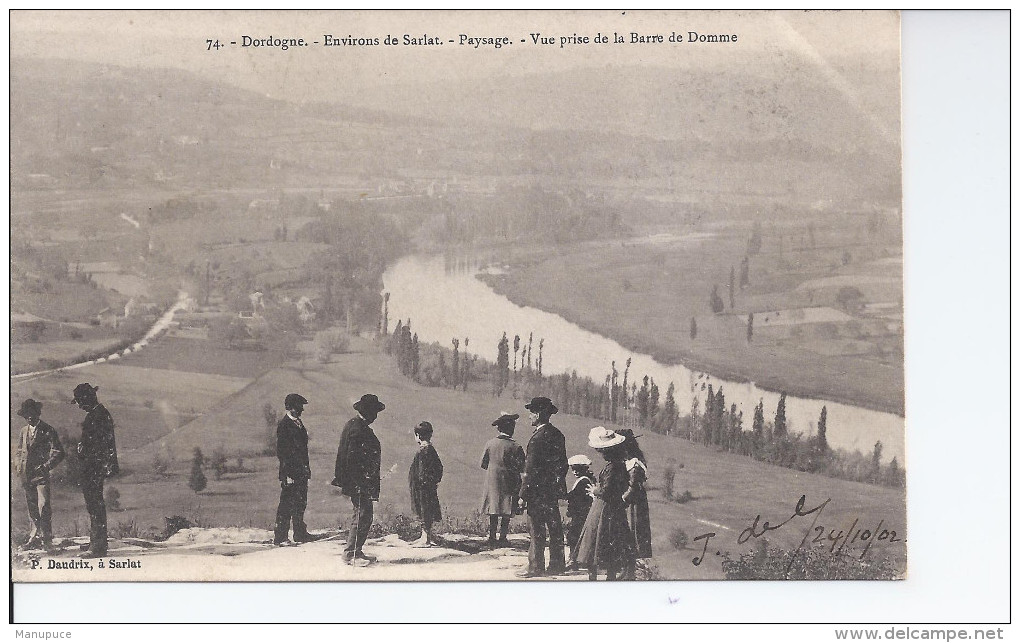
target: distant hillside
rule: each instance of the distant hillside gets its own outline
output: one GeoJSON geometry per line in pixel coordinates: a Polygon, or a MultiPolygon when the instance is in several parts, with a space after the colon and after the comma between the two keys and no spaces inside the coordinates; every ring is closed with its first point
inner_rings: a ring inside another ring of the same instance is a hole
{"type": "Polygon", "coordinates": [[[146,70],[61,61],[16,58],[11,64],[11,154],[15,191],[58,188],[192,190],[249,187],[330,187],[354,180],[370,185],[385,178],[414,177],[498,178],[502,180],[587,185],[603,190],[636,188],[678,194],[707,193],[776,196],[791,202],[899,202],[898,101],[878,100],[890,88],[866,87],[850,96],[818,75],[765,76],[747,71],[722,75],[707,70],[682,74],[654,68],[589,70],[489,80],[479,84],[453,80],[439,88],[402,85],[350,94],[360,106],[291,103],[211,81],[178,69],[146,70]]]}

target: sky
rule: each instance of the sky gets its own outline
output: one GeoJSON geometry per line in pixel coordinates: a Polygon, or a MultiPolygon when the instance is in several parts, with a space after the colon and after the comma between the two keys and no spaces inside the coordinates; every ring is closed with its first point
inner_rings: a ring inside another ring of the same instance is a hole
{"type": "Polygon", "coordinates": [[[337,12],[315,11],[118,11],[114,12],[14,11],[10,19],[12,57],[48,57],[92,61],[131,67],[176,67],[278,98],[342,102],[361,86],[429,82],[539,73],[585,67],[645,65],[682,68],[693,65],[724,70],[729,66],[765,64],[792,56],[808,61],[824,76],[840,87],[842,70],[859,65],[899,66],[899,15],[894,12],[717,12],[611,11],[505,12],[465,11],[337,12]],[[473,37],[508,36],[514,44],[498,49],[446,43],[440,46],[309,47],[287,50],[233,47],[208,51],[206,39],[241,42],[241,36],[291,38],[322,41],[324,33],[335,37],[436,36],[457,41],[461,33],[473,37]],[[686,37],[690,30],[705,34],[738,34],[737,44],[668,43],[673,31],[686,37]],[[593,37],[598,33],[623,35],[628,43],[559,47],[559,37],[576,35],[593,37]],[[663,44],[630,44],[630,32],[663,35],[663,44]],[[553,35],[554,45],[533,45],[530,34],[553,35]]]}

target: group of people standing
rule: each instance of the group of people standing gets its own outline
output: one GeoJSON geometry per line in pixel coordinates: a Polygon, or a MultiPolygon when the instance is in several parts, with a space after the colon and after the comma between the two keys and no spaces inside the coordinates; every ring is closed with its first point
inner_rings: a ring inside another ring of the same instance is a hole
{"type": "Polygon", "coordinates": [[[564,435],[550,421],[558,409],[548,397],[535,397],[526,405],[534,430],[524,450],[514,441],[513,436],[518,415],[504,412],[492,423],[500,433],[485,445],[481,465],[487,472],[481,512],[489,515],[489,543],[496,546],[507,543],[507,532],[511,516],[524,511],[530,539],[528,568],[518,573],[519,578],[533,578],[586,567],[593,581],[600,569],[605,569],[607,580],[634,579],[638,559],[651,557],[651,533],[646,489],[647,465],[634,433],[629,428],[616,432],[597,426],[589,432],[589,445],[603,455],[607,465],[597,477],[592,474],[590,458],[582,454],[567,458],[564,435]],[[568,523],[565,531],[558,503],[566,498],[568,523]],[[566,476],[568,469],[574,474],[574,480],[568,492],[566,476]],[[564,537],[570,552],[569,560],[565,557],[564,537]],[[496,540],[497,523],[500,534],[496,540]]]}
{"type": "MultiPolygon", "coordinates": [[[[558,409],[548,397],[535,397],[526,405],[534,431],[523,449],[513,438],[519,414],[504,412],[492,423],[499,433],[485,444],[480,465],[486,472],[480,513],[489,517],[488,543],[493,547],[506,546],[511,516],[525,513],[530,541],[527,569],[517,575],[526,578],[560,574],[585,567],[593,581],[600,569],[606,570],[608,580],[634,578],[637,559],[651,557],[651,538],[645,482],[648,477],[645,458],[632,431],[594,427],[589,434],[589,446],[600,452],[607,463],[597,477],[591,472],[592,461],[585,454],[567,458],[564,434],[550,422],[558,409]],[[568,524],[565,531],[559,504],[565,498],[568,524]],[[575,477],[567,490],[567,471],[575,477]]],[[[381,445],[371,426],[386,406],[373,394],[365,394],[352,405],[357,414],[346,423],[340,435],[332,484],[351,500],[352,512],[343,561],[361,567],[376,560],[363,552],[381,487],[381,445]]],[[[90,537],[79,556],[88,558],[105,556],[108,548],[104,481],[119,471],[113,417],[98,400],[98,388],[82,382],[73,390],[74,402],[86,413],[76,451],[81,459],[81,486],[90,521],[90,537]]],[[[281,487],[274,532],[275,546],[315,541],[304,520],[311,474],[308,450],[308,433],[301,419],[307,399],[293,392],[284,399],[285,414],[277,424],[278,475],[281,487]]],[[[29,399],[23,402],[17,414],[26,419],[14,457],[14,467],[25,489],[32,526],[26,546],[53,548],[49,474],[66,456],[56,431],[41,419],[42,403],[29,399]]],[[[421,523],[422,535],[413,545],[427,548],[440,543],[432,528],[442,517],[437,490],[443,476],[443,464],[432,443],[433,425],[425,420],[413,428],[418,447],[407,476],[411,504],[421,523]]]]}
{"type": "MultiPolygon", "coordinates": [[[[507,546],[511,516],[525,513],[530,540],[528,568],[517,574],[523,578],[550,576],[585,567],[593,581],[604,568],[607,580],[633,579],[638,559],[652,557],[647,491],[647,464],[633,432],[625,428],[617,432],[598,426],[589,432],[589,445],[604,456],[606,465],[597,477],[591,472],[592,461],[585,454],[567,458],[564,435],[550,421],[559,410],[548,397],[535,397],[526,405],[534,431],[524,449],[513,438],[519,414],[503,412],[492,423],[499,433],[485,444],[480,466],[486,471],[480,512],[489,518],[488,542],[491,547],[507,546]],[[567,530],[563,525],[559,503],[567,499],[567,530]],[[567,470],[573,471],[574,481],[567,491],[567,470]]],[[[361,567],[375,560],[362,551],[373,520],[373,503],[379,499],[381,480],[381,445],[371,426],[385,406],[374,394],[366,394],[352,406],[359,414],[347,422],[341,434],[332,483],[353,503],[344,561],[361,567]]],[[[308,542],[318,537],[308,532],[303,519],[309,475],[306,432],[299,419],[307,400],[296,393],[285,397],[286,415],[278,425],[281,492],[274,543],[285,544],[292,525],[295,542],[308,542]]],[[[407,475],[412,508],[421,522],[422,536],[412,545],[426,548],[440,543],[432,528],[442,517],[438,493],[444,467],[432,443],[434,427],[424,420],[413,428],[418,447],[407,475]]]]}
{"type": "MultiPolygon", "coordinates": [[[[107,529],[107,512],[104,495],[105,479],[119,472],[115,434],[115,423],[110,413],[98,400],[98,388],[83,382],[74,388],[72,402],[86,413],[76,451],[81,463],[79,483],[83,493],[85,506],[90,518],[89,543],[81,546],[80,558],[96,558],[105,556],[108,550],[107,529]]],[[[13,456],[14,469],[25,490],[31,524],[29,536],[23,546],[27,548],[40,547],[53,552],[52,515],[50,473],[64,459],[66,454],[55,429],[41,419],[42,403],[32,399],[26,399],[16,413],[28,422],[22,429],[13,456]]]]}

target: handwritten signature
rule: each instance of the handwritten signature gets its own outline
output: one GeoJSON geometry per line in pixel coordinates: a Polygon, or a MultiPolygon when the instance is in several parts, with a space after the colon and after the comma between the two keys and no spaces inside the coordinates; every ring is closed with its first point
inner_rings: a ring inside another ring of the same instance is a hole
{"type": "MultiPolygon", "coordinates": [[[[818,520],[831,498],[810,509],[806,509],[806,495],[802,495],[796,504],[793,513],[783,521],[775,524],[762,520],[762,515],[758,514],[736,539],[737,544],[742,545],[753,539],[757,539],[772,531],[780,529],[795,519],[814,516],[799,545],[792,555],[786,571],[789,572],[798,555],[809,542],[811,546],[829,544],[830,553],[842,554],[844,549],[858,543],[865,546],[859,557],[862,561],[873,543],[884,541],[889,543],[904,542],[894,530],[883,528],[884,520],[879,520],[878,524],[872,528],[868,528],[859,517],[854,519],[849,528],[845,530],[830,529],[826,532],[826,527],[818,524],[818,520]],[[857,528],[860,522],[862,527],[857,528]]],[[[700,567],[707,554],[710,540],[717,536],[717,532],[708,532],[694,537],[693,542],[703,541],[702,553],[692,559],[692,564],[700,567]]]]}

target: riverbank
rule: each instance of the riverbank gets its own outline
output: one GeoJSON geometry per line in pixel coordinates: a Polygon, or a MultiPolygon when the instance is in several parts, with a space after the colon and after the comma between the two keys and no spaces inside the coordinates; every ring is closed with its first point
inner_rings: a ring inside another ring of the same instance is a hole
{"type": "MultiPolygon", "coordinates": [[[[833,295],[823,286],[810,292],[798,286],[825,279],[843,278],[848,282],[865,281],[873,267],[867,264],[833,267],[825,256],[797,263],[795,270],[789,268],[789,250],[786,259],[763,253],[751,262],[751,284],[743,289],[735,288],[734,305],[715,315],[709,309],[709,295],[714,285],[724,301],[728,298],[727,286],[731,263],[739,269],[744,240],[739,236],[718,236],[680,245],[617,242],[562,248],[557,252],[528,257],[504,267],[500,274],[481,274],[477,277],[513,303],[551,312],[587,330],[612,339],[636,353],[649,354],[662,364],[678,364],[734,382],[753,382],[761,388],[805,398],[834,401],[896,415],[904,416],[902,330],[890,330],[888,319],[852,317],[830,306],[833,295]],[[783,323],[769,313],[805,310],[807,306],[823,306],[842,321],[783,323]],[[755,314],[753,340],[747,341],[747,315],[755,314]],[[698,329],[692,334],[692,317],[698,329]]],[[[890,296],[873,286],[875,300],[890,296]]],[[[898,290],[898,281],[886,290],[898,290]]]]}

